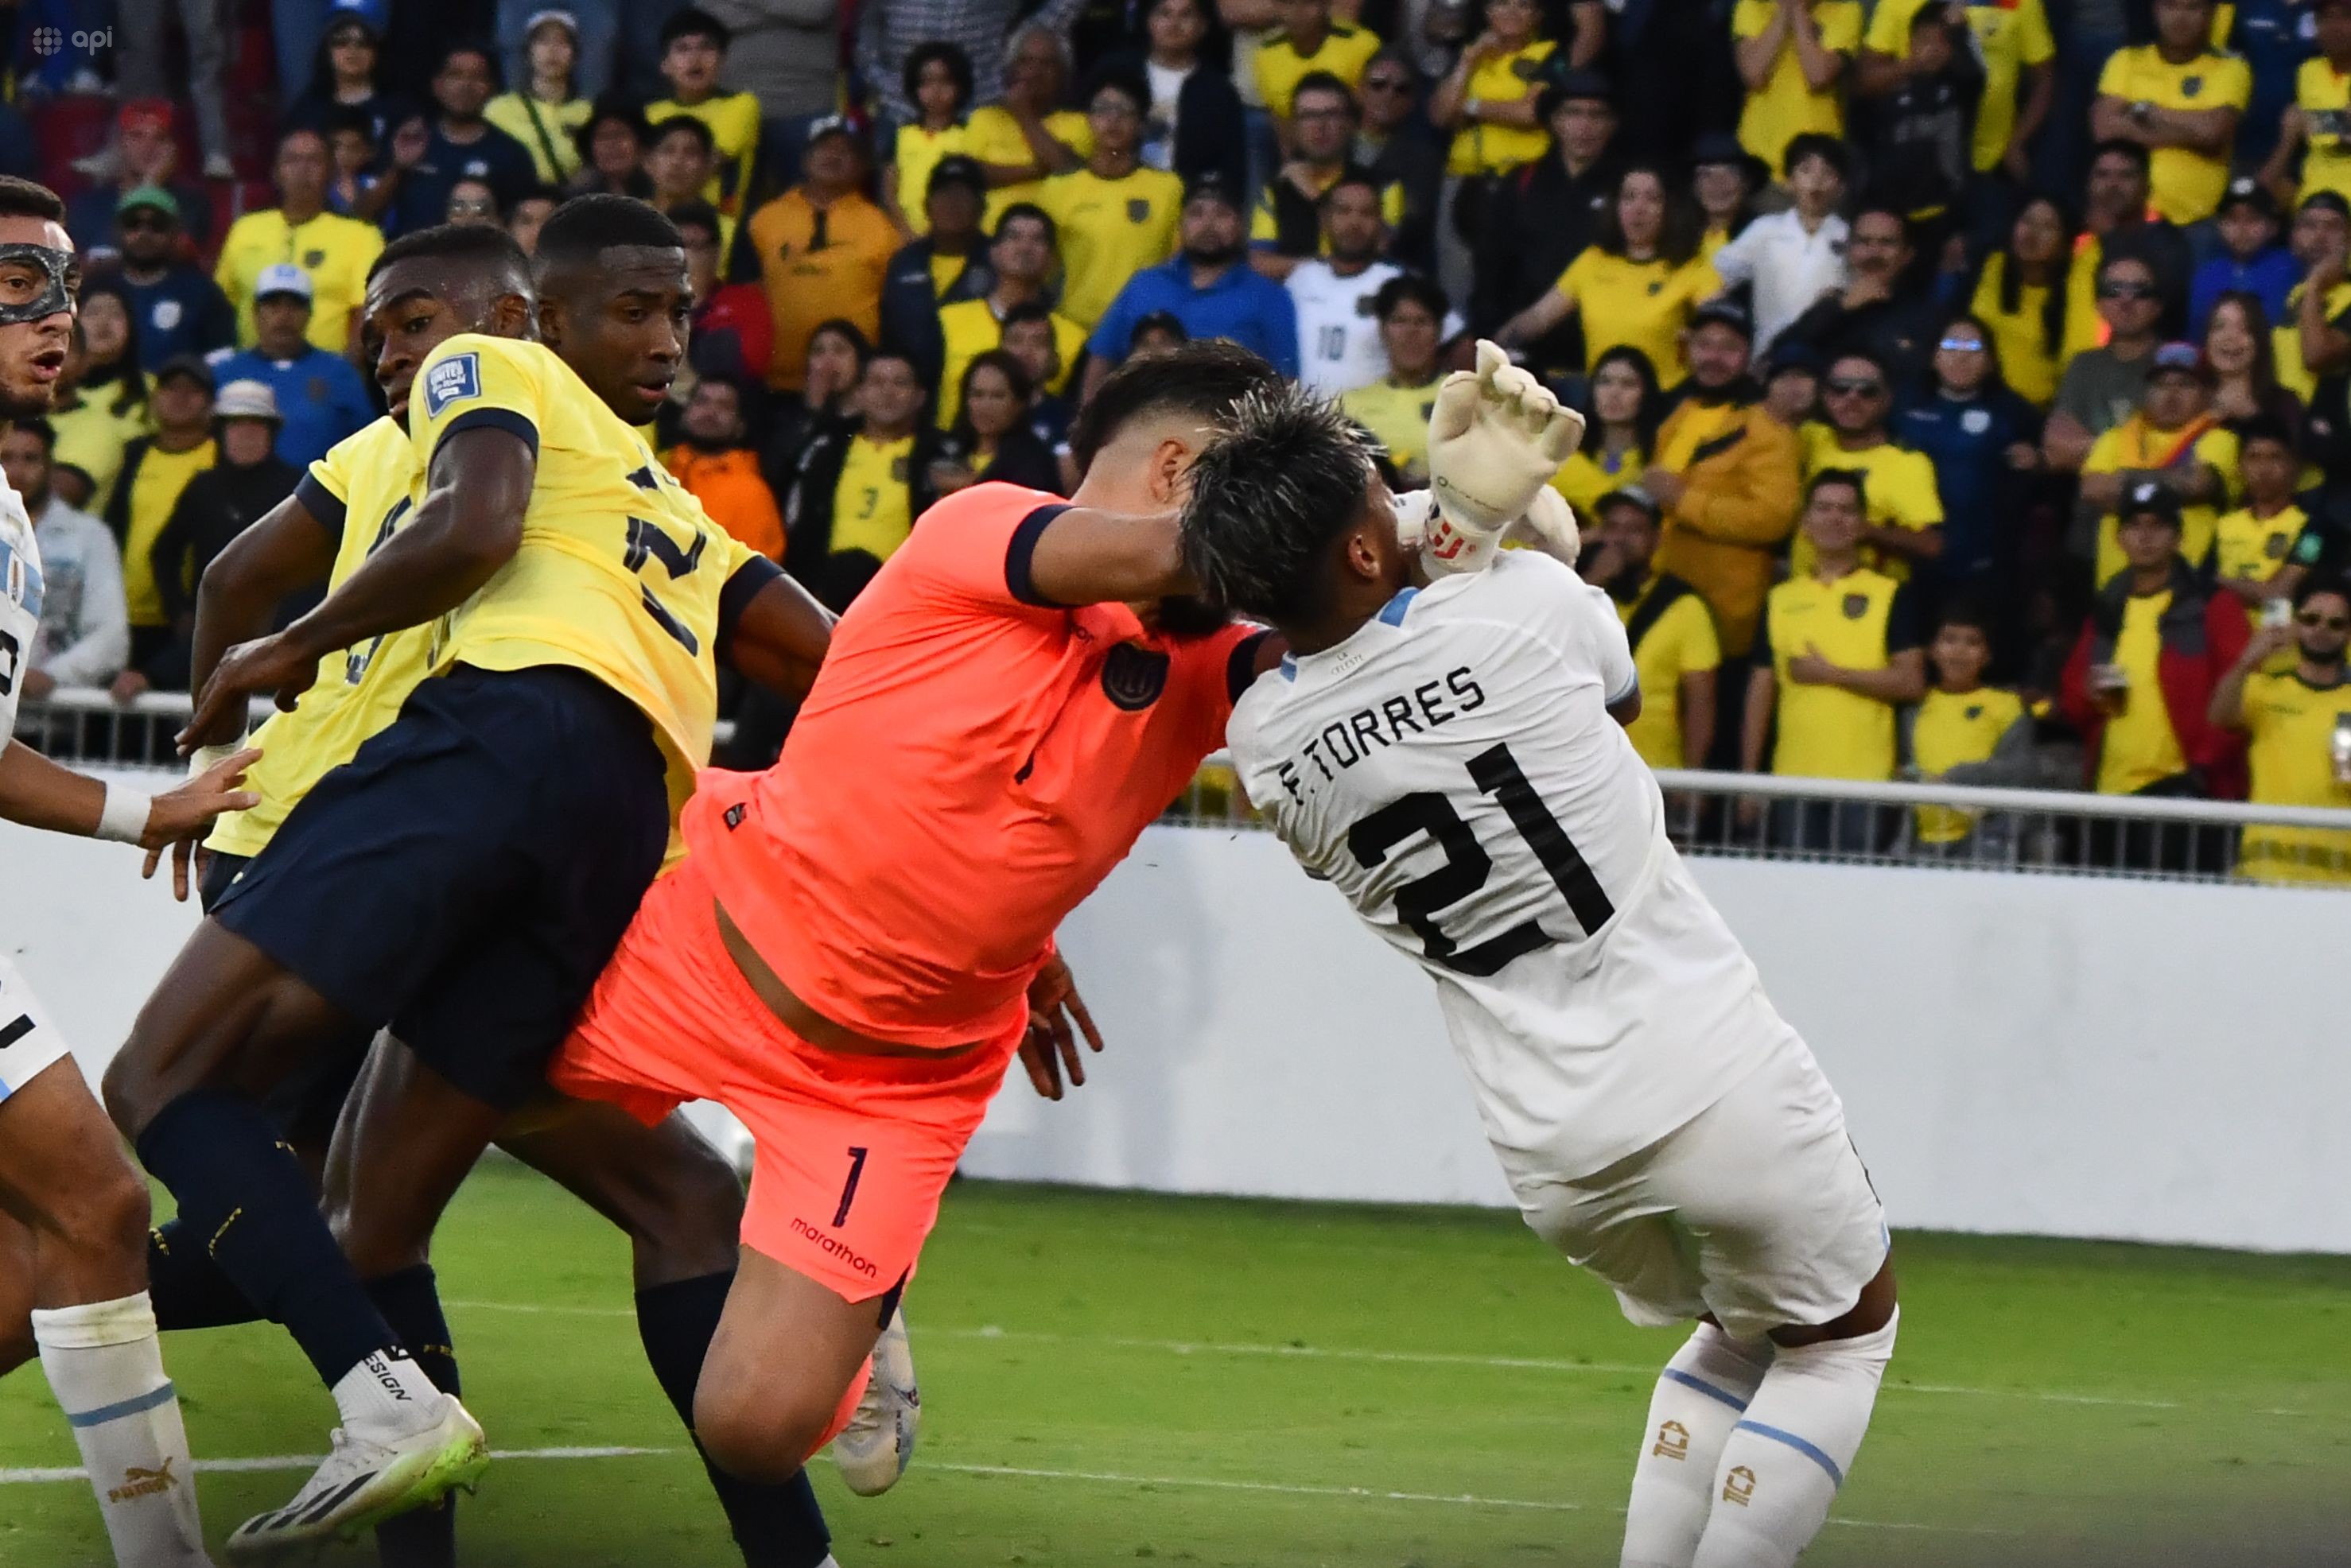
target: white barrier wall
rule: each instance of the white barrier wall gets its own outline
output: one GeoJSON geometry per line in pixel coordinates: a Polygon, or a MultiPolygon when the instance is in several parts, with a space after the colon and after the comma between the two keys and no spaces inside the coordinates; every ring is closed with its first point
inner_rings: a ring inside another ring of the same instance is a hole
{"type": "MultiPolygon", "coordinates": [[[[1855,1134],[1898,1225],[2351,1252],[2351,1041],[2343,1024],[2351,894],[2076,878],[1701,859],[1698,874],[1754,953],[1775,1000],[1812,1042],[1846,1101],[1855,1134]]],[[[1063,941],[1111,1047],[1088,1086],[1058,1106],[1038,1102],[1017,1075],[972,1147],[967,1168],[978,1175],[1172,1190],[1419,1202],[1508,1202],[1423,977],[1359,928],[1333,892],[1305,880],[1268,834],[1160,827],[1068,925],[1063,941]]],[[[24,970],[95,1075],[193,920],[157,885],[140,883],[135,851],[0,827],[0,947],[24,970]]]]}

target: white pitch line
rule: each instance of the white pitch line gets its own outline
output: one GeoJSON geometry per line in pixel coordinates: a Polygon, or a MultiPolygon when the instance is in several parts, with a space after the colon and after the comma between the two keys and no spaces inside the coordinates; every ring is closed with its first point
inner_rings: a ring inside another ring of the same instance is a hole
{"type": "MultiPolygon", "coordinates": [[[[517,1450],[492,1450],[493,1460],[575,1460],[660,1456],[682,1451],[674,1448],[616,1447],[559,1447],[517,1450]]],[[[285,1455],[197,1460],[194,1468],[200,1473],[266,1473],[312,1470],[323,1462],[324,1456],[285,1455]]],[[[87,1480],[87,1470],[75,1467],[0,1469],[0,1485],[47,1484],[87,1480]]]]}

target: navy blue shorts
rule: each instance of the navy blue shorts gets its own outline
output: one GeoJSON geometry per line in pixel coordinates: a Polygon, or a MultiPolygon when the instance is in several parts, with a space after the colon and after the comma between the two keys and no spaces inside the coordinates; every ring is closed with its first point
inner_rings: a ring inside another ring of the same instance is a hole
{"type": "MultiPolygon", "coordinates": [[[[262,1107],[287,1140],[304,1155],[325,1152],[375,1035],[372,1028],[355,1024],[336,1038],[319,1046],[299,1065],[262,1095],[262,1107]]],[[[252,857],[212,852],[198,891],[202,906],[208,915],[249,864],[252,857]]]]}
{"type": "Polygon", "coordinates": [[[364,744],[351,762],[329,773],[288,816],[270,843],[214,900],[212,917],[266,953],[368,1031],[388,1025],[402,1042],[458,1088],[499,1109],[528,1100],[663,862],[669,815],[664,761],[647,718],[629,701],[586,673],[559,665],[496,673],[462,665],[416,687],[396,721],[364,744]]]}

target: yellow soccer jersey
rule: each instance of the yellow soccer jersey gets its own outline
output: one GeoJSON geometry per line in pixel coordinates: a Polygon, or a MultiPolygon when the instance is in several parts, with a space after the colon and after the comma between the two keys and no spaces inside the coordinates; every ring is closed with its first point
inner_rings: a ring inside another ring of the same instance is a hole
{"type": "Polygon", "coordinates": [[[749,188],[760,134],[761,110],[757,96],[747,91],[717,95],[690,106],[669,99],[645,105],[646,122],[654,125],[681,113],[701,120],[712,131],[717,166],[704,191],[704,198],[728,214],[739,214],[749,188]]]}
{"type": "Polygon", "coordinates": [[[1686,765],[1681,710],[1682,683],[1685,676],[1719,669],[1722,660],[1713,620],[1701,596],[1684,588],[1659,609],[1650,606],[1660,587],[1654,577],[1633,600],[1616,604],[1630,636],[1638,628],[1633,654],[1643,696],[1641,712],[1625,733],[1642,760],[1654,768],[1677,768],[1686,765]]]}
{"type": "MultiPolygon", "coordinates": [[[[1447,173],[1460,175],[1499,173],[1541,157],[1551,144],[1547,126],[1517,127],[1465,119],[1454,133],[1448,151],[1447,173]]],[[[1537,39],[1514,51],[1489,58],[1470,76],[1466,95],[1470,99],[1507,102],[1518,100],[1542,79],[1557,47],[1552,40],[1537,39]]]]}
{"type": "Polygon", "coordinates": [[[1757,652],[1759,664],[1768,659],[1777,679],[1777,735],[1771,771],[1783,776],[1881,780],[1892,778],[1897,755],[1895,706],[1834,685],[1797,684],[1789,676],[1792,660],[1810,649],[1846,669],[1873,670],[1888,667],[1896,654],[1920,645],[1905,586],[1864,567],[1831,582],[1806,574],[1781,583],[1769,590],[1757,652]]]}
{"type": "Polygon", "coordinates": [[[1172,172],[1143,167],[1117,180],[1107,180],[1084,168],[1044,180],[1037,203],[1054,219],[1064,277],[1059,311],[1090,331],[1098,324],[1121,289],[1136,272],[1167,260],[1176,251],[1184,183],[1172,172]]]}
{"type": "Polygon", "coordinates": [[[900,208],[913,232],[919,236],[928,233],[927,195],[931,173],[946,157],[969,154],[972,136],[967,122],[959,121],[941,131],[932,131],[918,123],[900,126],[895,138],[893,162],[897,175],[897,195],[900,208]]]}
{"type": "Polygon", "coordinates": [[[1614,457],[1580,450],[1572,455],[1550,480],[1551,487],[1566,499],[1585,528],[1597,526],[1592,513],[1602,497],[1614,490],[1639,484],[1649,460],[1638,447],[1631,447],[1614,457]]]}
{"type": "MultiPolygon", "coordinates": [[[[998,104],[975,109],[967,121],[967,154],[986,164],[1018,166],[1030,164],[1035,154],[1013,113],[998,104]]],[[[1056,110],[1044,116],[1043,126],[1051,138],[1071,149],[1081,162],[1092,157],[1095,146],[1086,114],[1075,110],[1056,110]]],[[[987,193],[982,223],[983,232],[992,235],[1005,209],[1018,203],[1040,203],[1043,183],[1042,178],[994,188],[987,193]]]]}
{"type": "Polygon", "coordinates": [[[1574,302],[1581,315],[1588,366],[1616,346],[1630,345],[1645,351],[1665,389],[1677,387],[1688,371],[1681,340],[1697,305],[1722,290],[1722,281],[1708,263],[1695,258],[1677,267],[1661,257],[1638,262],[1593,246],[1581,253],[1553,285],[1556,291],[1574,302]]]}
{"type": "Polygon", "coordinates": [[[484,427],[508,431],[537,450],[537,472],[517,554],[443,622],[430,659],[435,672],[459,662],[492,671],[565,664],[584,670],[637,705],[651,720],[670,762],[673,808],[684,800],[695,769],[706,763],[716,714],[716,644],[723,589],[738,569],[759,557],[716,526],[652,452],[549,349],[533,342],[463,333],[447,340],[420,367],[408,421],[420,465],[428,470],[440,445],[459,432],[484,427]]]}
{"type": "MultiPolygon", "coordinates": [[[[2351,723],[2351,682],[2318,689],[2291,671],[2283,674],[2255,674],[2246,680],[2242,698],[2243,724],[2250,736],[2251,800],[2258,804],[2351,809],[2351,787],[2337,779],[2333,767],[2334,737],[2341,727],[2351,723]]],[[[2242,830],[2240,872],[2256,880],[2351,883],[2351,832],[2252,825],[2242,830]]]]}
{"type": "MultiPolygon", "coordinates": [[[[2273,328],[2272,339],[2279,384],[2308,404],[2314,396],[2318,379],[2309,371],[2303,356],[2298,314],[2307,283],[2297,283],[2289,293],[2279,324],[2273,328]]],[[[2331,287],[2325,302],[2326,321],[2338,331],[2351,331],[2351,281],[2331,287]]]]}
{"type": "MultiPolygon", "coordinates": [[[[249,773],[246,786],[262,797],[256,807],[222,817],[206,843],[214,852],[251,857],[259,853],[288,814],[326,773],[350,760],[362,743],[392,722],[426,670],[432,627],[420,625],[322,656],[315,683],[292,712],[273,714],[252,739],[264,754],[249,773]]],[[[340,530],[340,541],[329,582],[329,592],[343,582],[413,517],[423,476],[405,426],[387,414],[339,444],[309,466],[295,494],[315,518],[340,530]]]]}
{"type": "MultiPolygon", "coordinates": [[[[1748,92],[1738,128],[1739,139],[1747,151],[1761,160],[1775,175],[1782,173],[1786,145],[1799,133],[1816,132],[1841,139],[1844,132],[1843,81],[1815,92],[1805,80],[1792,37],[1782,41],[1762,88],[1748,92]]],[[[1810,8],[1824,50],[1850,58],[1863,39],[1863,6],[1855,0],[1813,0],[1810,8]]],[[[1730,16],[1734,41],[1760,37],[1775,19],[1773,0],[1738,0],[1730,16]]]]}
{"type": "Polygon", "coordinates": [[[2100,739],[2095,791],[2104,794],[2128,794],[2186,773],[2188,766],[2160,683],[2161,619],[2174,597],[2168,589],[2151,596],[2132,595],[2126,602],[2123,621],[2114,644],[2112,663],[2126,674],[2126,698],[2121,711],[2106,719],[2100,739]]]}
{"type": "Polygon", "coordinates": [[[887,443],[872,442],[861,434],[851,438],[835,490],[831,549],[834,552],[862,550],[884,561],[909,538],[913,524],[911,487],[912,435],[887,443]]]}
{"type": "MultiPolygon", "coordinates": [[[[951,429],[960,408],[962,380],[974,359],[1001,345],[1002,328],[987,298],[961,301],[941,308],[937,314],[945,352],[937,400],[936,424],[942,430],[951,429]]],[[[1057,394],[1065,391],[1087,340],[1084,329],[1057,311],[1050,319],[1061,370],[1045,390],[1057,394]]]]}
{"type": "Polygon", "coordinates": [[[1372,434],[1384,446],[1399,473],[1409,481],[1426,482],[1428,424],[1441,375],[1418,387],[1398,386],[1387,378],[1342,393],[1339,402],[1343,413],[1372,434]]]}
{"type": "Polygon", "coordinates": [[[2288,563],[2289,557],[2308,519],[2302,507],[2290,504],[2270,517],[2257,517],[2250,507],[2241,507],[2220,517],[2215,526],[2215,572],[2219,579],[2265,582],[2288,563]]]}
{"type": "MultiPolygon", "coordinates": [[[[2168,467],[2178,459],[2183,440],[2191,439],[2181,432],[2157,432],[2147,426],[2142,416],[2137,415],[2097,437],[2083,465],[2084,475],[2168,467]]],[[[2215,469],[2220,476],[2225,495],[2234,497],[2240,486],[2237,435],[2224,427],[2216,425],[2192,437],[2192,458],[2215,469]]],[[[2211,556],[2219,508],[2210,505],[2188,505],[2181,507],[2182,535],[2179,553],[2191,568],[2201,569],[2211,556]]],[[[2098,522],[2095,581],[2103,585],[2126,568],[2127,562],[2119,542],[2117,517],[2108,512],[2098,522]]]]}
{"type": "Polygon", "coordinates": [[[1286,33],[1275,37],[1258,52],[1254,63],[1254,78],[1264,104],[1277,118],[1288,119],[1297,84],[1314,72],[1331,72],[1353,91],[1372,57],[1379,51],[1383,40],[1369,29],[1333,20],[1319,47],[1311,54],[1301,53],[1286,33]]]}
{"type": "MultiPolygon", "coordinates": [[[[2102,68],[2097,91],[2127,103],[2145,101],[2160,108],[2190,111],[2226,109],[2245,110],[2253,83],[2250,68],[2240,57],[2208,52],[2180,66],[2164,60],[2153,44],[2118,49],[2102,68]]],[[[2204,154],[2183,147],[2167,146],[2154,149],[2151,155],[2151,203],[2161,216],[2184,226],[2212,215],[2230,176],[2228,157],[2204,154]]]]}
{"type": "MultiPolygon", "coordinates": [[[[1920,531],[1942,525],[1944,516],[1932,462],[1923,454],[1888,442],[1854,452],[1839,447],[1834,432],[1824,424],[1810,423],[1802,428],[1804,482],[1824,470],[1845,469],[1863,473],[1866,519],[1873,525],[1920,531]]],[[[1864,559],[1874,570],[1900,582],[1911,575],[1908,562],[1865,546],[1864,559]]],[[[1810,538],[1800,529],[1791,545],[1791,575],[1809,576],[1816,558],[1810,538]]]]}
{"type": "Polygon", "coordinates": [[[1991,332],[2003,377],[2011,390],[2039,409],[2046,410],[2053,401],[2063,364],[2069,352],[2062,318],[2058,342],[2050,343],[2046,315],[2049,286],[2019,285],[2014,310],[2003,310],[2001,303],[2008,256],[1999,251],[1988,256],[1971,302],[1971,309],[1991,332]]]}
{"type": "MultiPolygon", "coordinates": [[[[2012,691],[1984,687],[1962,695],[1931,688],[1915,712],[1912,733],[1913,761],[1924,775],[1939,778],[1955,766],[1985,761],[1993,756],[2001,738],[2024,714],[2023,703],[2012,691]]],[[[1914,809],[1917,840],[1927,844],[1948,844],[1964,840],[1975,830],[1977,812],[1941,806],[1922,805],[1914,809]]]]}
{"type": "Polygon", "coordinates": [[[289,225],[281,209],[251,212],[237,219],[227,233],[214,273],[215,280],[236,309],[238,342],[249,349],[256,340],[253,295],[261,272],[269,266],[287,262],[299,267],[309,277],[314,289],[313,310],[306,338],[313,346],[338,354],[347,351],[351,315],[363,305],[366,275],[385,244],[382,233],[373,225],[326,211],[300,224],[289,225]]]}
{"type": "Polygon", "coordinates": [[[2351,77],[2338,71],[2323,57],[2304,61],[2296,78],[2295,103],[2304,115],[2307,131],[2306,152],[2302,168],[2300,195],[2304,199],[2319,190],[2332,191],[2351,200],[2351,77]]]}

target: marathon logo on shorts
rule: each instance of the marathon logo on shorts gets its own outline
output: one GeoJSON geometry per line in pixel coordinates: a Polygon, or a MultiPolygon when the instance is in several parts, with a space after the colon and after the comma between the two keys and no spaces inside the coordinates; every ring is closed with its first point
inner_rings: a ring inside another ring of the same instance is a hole
{"type": "Polygon", "coordinates": [[[437,417],[453,402],[481,396],[478,354],[468,350],[437,363],[427,373],[425,389],[428,417],[437,417]]]}
{"type": "Polygon", "coordinates": [[[857,1272],[869,1278],[878,1278],[878,1269],[875,1264],[843,1243],[801,1218],[794,1218],[791,1228],[794,1233],[809,1239],[830,1257],[841,1260],[857,1272]]]}

